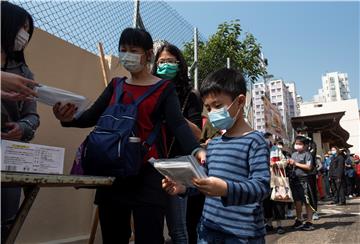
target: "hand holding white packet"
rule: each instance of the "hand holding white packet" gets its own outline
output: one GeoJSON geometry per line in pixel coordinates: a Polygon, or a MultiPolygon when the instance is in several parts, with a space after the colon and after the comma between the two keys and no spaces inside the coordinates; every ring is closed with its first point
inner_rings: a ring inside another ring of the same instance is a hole
{"type": "Polygon", "coordinates": [[[34,88],[35,92],[37,92],[38,96],[35,100],[50,106],[54,106],[55,104],[59,102],[62,104],[70,103],[75,105],[78,108],[76,113],[75,116],[76,117],[87,108],[90,103],[90,101],[85,97],[66,90],[61,89],[44,85],[40,85],[40,86],[34,88]]]}
{"type": "Polygon", "coordinates": [[[207,176],[205,168],[201,166],[193,156],[182,156],[182,157],[167,159],[156,159],[152,158],[148,160],[162,175],[167,176],[173,180],[182,184],[188,187],[193,187],[192,180],[194,178],[206,178],[207,176]]]}

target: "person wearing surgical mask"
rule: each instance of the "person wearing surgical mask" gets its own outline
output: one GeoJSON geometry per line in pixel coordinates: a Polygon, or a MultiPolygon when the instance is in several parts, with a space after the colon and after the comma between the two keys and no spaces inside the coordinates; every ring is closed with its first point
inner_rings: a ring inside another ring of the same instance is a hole
{"type": "Polygon", "coordinates": [[[333,194],[333,199],[332,204],[346,205],[345,190],[345,160],[343,155],[340,151],[338,147],[334,146],[332,148],[331,146],[331,151],[332,157],[330,165],[329,174],[330,187],[331,187],[333,194]]]}
{"type": "MultiPolygon", "coordinates": [[[[188,75],[186,62],[180,50],[175,46],[169,43],[165,42],[156,51],[154,64],[152,67],[152,74],[163,79],[171,80],[175,86],[182,110],[183,115],[196,138],[199,140],[201,135],[202,119],[201,115],[203,110],[202,102],[198,93],[192,87],[188,75]]],[[[166,221],[168,228],[172,243],[182,244],[180,243],[188,244],[197,243],[197,237],[196,228],[201,216],[203,205],[205,198],[201,193],[197,195],[180,198],[176,196],[169,197],[169,202],[166,214],[166,221]]],[[[168,148],[168,157],[172,158],[185,155],[178,141],[175,140],[173,135],[169,133],[167,136],[168,148]]]]}
{"type": "MultiPolygon", "coordinates": [[[[1,71],[6,75],[11,74],[23,77],[27,79],[33,80],[33,75],[26,63],[24,55],[24,50],[31,38],[34,29],[33,20],[30,14],[24,9],[14,4],[3,1],[1,3],[1,71]]],[[[12,140],[27,142],[33,139],[35,132],[39,125],[39,116],[36,107],[36,102],[32,100],[17,101],[20,99],[15,99],[19,93],[4,89],[1,92],[1,116],[2,120],[1,129],[1,139],[12,140]]],[[[8,228],[14,220],[20,202],[21,188],[10,188],[2,187],[1,194],[1,223],[2,239],[7,237],[8,228]]]]}
{"type": "Polygon", "coordinates": [[[139,174],[133,177],[117,178],[115,183],[109,188],[98,188],[96,194],[94,203],[98,205],[100,222],[103,243],[128,243],[131,236],[131,215],[133,215],[134,223],[134,228],[136,243],[143,244],[151,244],[164,243],[163,231],[164,217],[168,201],[168,196],[161,186],[162,175],[152,167],[148,161],[149,158],[166,158],[167,149],[165,144],[167,134],[171,133],[180,144],[184,154],[188,155],[192,154],[201,162],[206,161],[205,153],[196,139],[183,116],[174,84],[170,80],[160,78],[151,74],[149,67],[153,60],[153,41],[150,33],[142,29],[136,28],[126,28],[121,34],[119,40],[119,56],[121,65],[130,73],[131,77],[113,78],[103,92],[97,99],[94,104],[80,115],[75,117],[76,108],[75,104],[58,104],[53,107],[54,114],[64,127],[78,127],[83,128],[95,126],[106,109],[115,103],[118,92],[122,92],[119,98],[124,105],[133,103],[155,86],[160,85],[154,92],[143,100],[138,106],[136,122],[136,135],[144,145],[156,125],[161,121],[161,133],[157,133],[154,145],[150,146],[139,174]]]}
{"type": "Polygon", "coordinates": [[[246,102],[246,80],[240,71],[234,69],[222,68],[209,74],[201,84],[200,93],[209,116],[209,120],[215,128],[226,131],[223,135],[212,139],[207,146],[207,160],[205,165],[208,170],[208,179],[193,179],[193,183],[196,188],[187,188],[179,182],[174,182],[169,178],[163,179],[163,187],[170,195],[187,194],[194,190],[203,193],[206,197],[201,219],[198,226],[198,243],[265,243],[265,233],[263,213],[261,206],[262,201],[269,195],[270,185],[269,156],[269,150],[262,133],[251,128],[245,120],[243,116],[244,107],[246,102]]]}
{"type": "Polygon", "coordinates": [[[310,231],[314,229],[312,222],[312,217],[314,209],[314,192],[311,190],[315,187],[312,186],[313,181],[310,179],[311,175],[310,174],[314,166],[313,161],[311,154],[306,150],[307,146],[307,139],[303,136],[298,136],[295,138],[295,142],[294,146],[295,152],[291,155],[291,159],[288,160],[288,164],[292,167],[292,176],[290,179],[290,185],[295,203],[296,213],[296,218],[293,227],[295,230],[301,229],[306,231],[310,231]],[[304,204],[306,208],[307,218],[306,220],[302,219],[302,205],[304,204]]]}

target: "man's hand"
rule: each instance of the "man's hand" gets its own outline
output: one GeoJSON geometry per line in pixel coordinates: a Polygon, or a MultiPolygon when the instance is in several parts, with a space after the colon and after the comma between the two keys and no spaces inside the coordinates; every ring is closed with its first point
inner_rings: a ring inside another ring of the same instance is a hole
{"type": "Polygon", "coordinates": [[[204,194],[210,196],[227,196],[227,189],[228,191],[227,183],[223,180],[219,178],[215,177],[207,177],[209,178],[201,179],[193,179],[193,183],[198,190],[204,194]]]}
{"type": "Polygon", "coordinates": [[[9,92],[1,91],[1,99],[12,101],[32,101],[33,99],[32,97],[26,96],[22,94],[14,92],[9,92]]]}
{"type": "Polygon", "coordinates": [[[6,128],[7,128],[10,130],[6,133],[1,133],[1,135],[2,139],[15,140],[19,140],[21,139],[23,135],[23,131],[19,124],[17,123],[11,122],[9,122],[5,124],[6,128]]]}
{"type": "Polygon", "coordinates": [[[168,194],[173,195],[181,194],[186,192],[186,187],[183,185],[172,180],[168,177],[166,175],[165,179],[162,180],[162,187],[168,194]]]}
{"type": "Polygon", "coordinates": [[[22,95],[25,97],[37,97],[37,93],[32,89],[29,87],[34,87],[39,85],[38,83],[34,81],[12,73],[1,71],[1,90],[8,93],[17,93],[22,95]]]}

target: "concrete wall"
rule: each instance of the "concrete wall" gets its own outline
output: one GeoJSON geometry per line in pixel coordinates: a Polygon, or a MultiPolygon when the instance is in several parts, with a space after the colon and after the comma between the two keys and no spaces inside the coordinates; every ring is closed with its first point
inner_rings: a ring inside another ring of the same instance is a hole
{"type": "Polygon", "coordinates": [[[349,139],[348,139],[347,143],[354,146],[349,149],[353,153],[360,153],[360,125],[358,101],[357,99],[350,99],[348,100],[343,100],[334,102],[330,102],[322,103],[320,102],[304,103],[300,105],[300,116],[317,115],[321,114],[337,112],[341,112],[346,111],[340,122],[341,127],[347,131],[350,135],[349,139]]]}
{"type": "MultiPolygon", "coordinates": [[[[68,90],[87,96],[90,100],[95,100],[104,88],[99,58],[95,55],[66,42],[37,28],[29,45],[26,49],[26,59],[29,66],[35,75],[35,80],[44,84],[68,90]]],[[[93,205],[94,191],[86,189],[78,190],[68,188],[42,188],[31,210],[17,239],[16,243],[38,243],[71,238],[78,239],[85,238],[89,234],[94,207],[93,205]]],[[[64,173],[68,174],[71,167],[76,149],[91,129],[63,128],[53,115],[51,107],[38,103],[38,110],[41,120],[41,124],[32,143],[61,147],[65,147],[65,160],[64,173]]],[[[124,75],[124,70],[117,65],[116,59],[112,58],[110,75],[124,75]]]]}

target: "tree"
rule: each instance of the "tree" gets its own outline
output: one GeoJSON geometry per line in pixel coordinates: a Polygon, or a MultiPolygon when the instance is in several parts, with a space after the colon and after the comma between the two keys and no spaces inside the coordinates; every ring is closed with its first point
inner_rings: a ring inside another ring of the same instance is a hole
{"type": "MultiPolygon", "coordinates": [[[[266,74],[266,70],[260,58],[261,50],[261,45],[257,42],[255,37],[250,33],[245,33],[245,37],[242,41],[240,38],[243,32],[239,20],[234,20],[229,22],[225,22],[219,25],[216,33],[210,37],[206,43],[199,41],[198,56],[199,81],[200,82],[211,72],[222,67],[226,67],[227,58],[230,58],[231,67],[240,70],[250,81],[255,82],[259,77],[266,74]]],[[[183,53],[186,60],[189,65],[193,63],[194,59],[194,42],[192,41],[185,44],[183,53]]]]}

